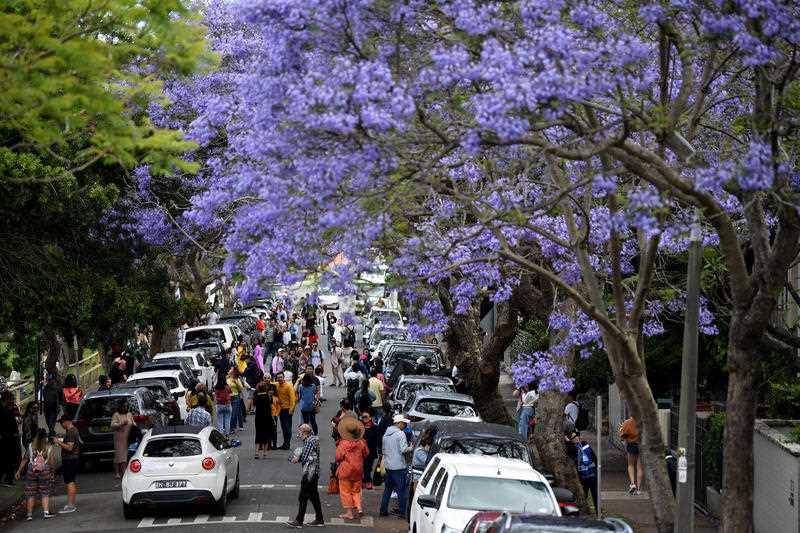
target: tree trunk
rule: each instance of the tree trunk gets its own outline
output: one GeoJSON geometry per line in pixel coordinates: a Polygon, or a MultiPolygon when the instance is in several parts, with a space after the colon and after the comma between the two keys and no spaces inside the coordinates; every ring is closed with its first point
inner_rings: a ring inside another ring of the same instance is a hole
{"type": "Polygon", "coordinates": [[[730,332],[727,360],[728,364],[728,386],[724,435],[724,479],[722,532],[727,533],[741,532],[746,533],[752,532],[753,516],[753,429],[756,414],[757,394],[757,380],[759,361],[754,337],[737,334],[741,321],[734,315],[730,325],[730,332]]]}

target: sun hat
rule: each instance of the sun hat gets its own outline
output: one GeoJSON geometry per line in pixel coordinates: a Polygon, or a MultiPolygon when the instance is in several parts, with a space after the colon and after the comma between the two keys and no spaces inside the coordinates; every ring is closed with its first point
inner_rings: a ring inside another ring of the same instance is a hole
{"type": "Polygon", "coordinates": [[[393,418],[393,424],[396,424],[402,422],[408,424],[410,424],[410,420],[406,418],[403,414],[395,414],[393,418]]]}
{"type": "Polygon", "coordinates": [[[347,416],[342,418],[337,426],[337,431],[341,438],[345,440],[357,440],[362,438],[364,434],[364,427],[362,423],[354,417],[347,416]]]}

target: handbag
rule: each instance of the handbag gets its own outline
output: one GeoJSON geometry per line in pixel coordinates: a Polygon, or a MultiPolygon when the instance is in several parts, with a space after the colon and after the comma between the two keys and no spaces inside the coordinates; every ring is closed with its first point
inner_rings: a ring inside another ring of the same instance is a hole
{"type": "Polygon", "coordinates": [[[339,494],[339,483],[337,478],[333,477],[331,477],[328,484],[327,490],[327,494],[330,495],[334,495],[339,494]]]}
{"type": "Polygon", "coordinates": [[[315,400],[313,409],[315,414],[319,414],[321,409],[321,403],[319,400],[315,400]]]}
{"type": "Polygon", "coordinates": [[[383,485],[383,480],[384,474],[381,467],[380,463],[375,466],[372,475],[372,484],[377,487],[383,485]]]}

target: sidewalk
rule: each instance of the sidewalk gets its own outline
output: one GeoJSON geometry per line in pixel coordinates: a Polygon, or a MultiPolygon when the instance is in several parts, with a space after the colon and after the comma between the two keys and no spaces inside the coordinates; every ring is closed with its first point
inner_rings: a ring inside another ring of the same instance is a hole
{"type": "MultiPolygon", "coordinates": [[[[13,487],[8,487],[0,486],[0,524],[10,519],[13,519],[13,515],[22,502],[23,498],[23,481],[17,481],[13,487]]],[[[0,529],[4,529],[3,525],[0,525],[0,529]]]]}
{"type": "MultiPolygon", "coordinates": [[[[612,445],[609,439],[605,437],[601,456],[602,466],[601,482],[602,484],[600,497],[603,516],[617,517],[628,523],[636,533],[653,533],[657,531],[652,505],[645,487],[640,496],[632,496],[627,493],[629,483],[627,475],[627,461],[623,452],[612,445]]],[[[700,512],[695,512],[695,530],[699,533],[717,533],[719,524],[700,512]]],[[[511,394],[513,388],[511,378],[505,374],[501,374],[499,389],[511,412],[514,412],[515,400],[511,394]]],[[[590,431],[583,431],[581,437],[594,447],[598,446],[596,434],[590,431]]]]}

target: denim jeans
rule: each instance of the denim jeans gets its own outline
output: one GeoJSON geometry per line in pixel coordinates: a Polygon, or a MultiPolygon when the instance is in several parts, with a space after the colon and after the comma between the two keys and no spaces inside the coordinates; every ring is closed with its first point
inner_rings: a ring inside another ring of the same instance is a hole
{"type": "Polygon", "coordinates": [[[405,517],[406,513],[408,490],[407,485],[407,469],[389,470],[388,468],[385,472],[385,486],[380,505],[380,513],[384,514],[388,513],[388,506],[392,492],[396,492],[398,497],[400,515],[405,517]]]}
{"type": "Polygon", "coordinates": [[[524,406],[519,410],[518,423],[518,433],[527,440],[530,426],[530,422],[534,415],[534,408],[531,406],[524,406]]]}
{"type": "Polygon", "coordinates": [[[232,406],[229,404],[217,404],[217,429],[224,435],[229,435],[231,432],[231,424],[232,406]]]}
{"type": "Polygon", "coordinates": [[[240,398],[237,394],[231,397],[231,406],[232,410],[230,426],[232,431],[237,431],[243,424],[242,414],[240,406],[240,398]]]}
{"type": "Polygon", "coordinates": [[[302,422],[311,426],[314,435],[318,435],[318,428],[315,415],[317,414],[313,411],[301,411],[302,422]]]}

